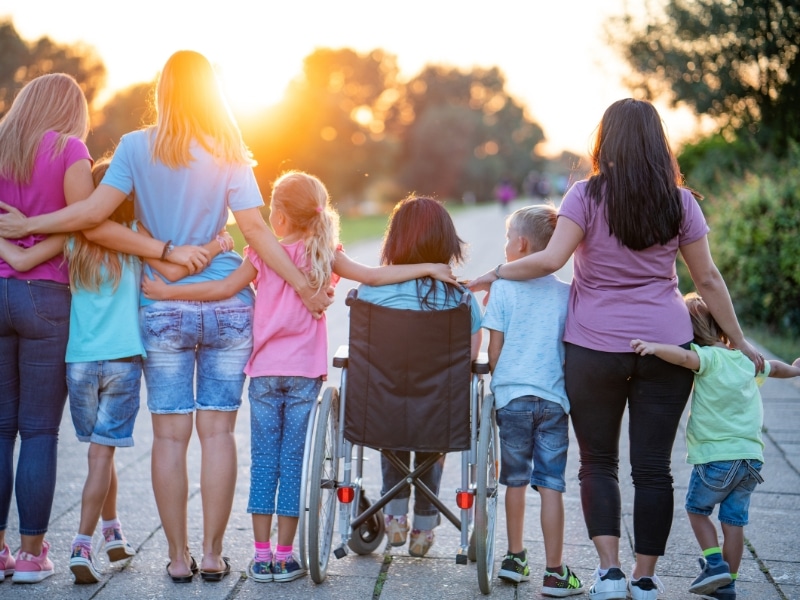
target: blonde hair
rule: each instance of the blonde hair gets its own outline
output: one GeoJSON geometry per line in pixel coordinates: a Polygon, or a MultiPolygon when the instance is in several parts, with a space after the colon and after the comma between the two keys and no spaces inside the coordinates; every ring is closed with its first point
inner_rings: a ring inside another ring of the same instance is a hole
{"type": "Polygon", "coordinates": [[[159,78],[156,91],[157,120],[152,152],[153,158],[172,168],[188,167],[192,160],[190,145],[194,139],[207,151],[221,161],[234,163],[253,164],[250,153],[243,140],[238,126],[228,106],[213,67],[203,55],[193,51],[178,51],[168,59],[159,78]]]}
{"type": "Polygon", "coordinates": [[[9,111],[0,121],[0,176],[24,184],[30,183],[40,143],[47,131],[55,131],[58,135],[55,153],[59,154],[64,150],[69,136],[85,141],[89,130],[89,120],[88,105],[83,92],[73,77],[62,73],[53,73],[37,77],[26,84],[15,98],[9,111]]]}
{"type": "Polygon", "coordinates": [[[317,177],[298,171],[290,171],[283,174],[274,182],[271,200],[273,207],[282,211],[285,215],[292,229],[302,232],[305,245],[307,265],[306,277],[313,288],[320,289],[329,284],[336,250],[339,243],[339,215],[331,205],[329,195],[324,185],[317,177]]]}
{"type": "Polygon", "coordinates": [[[548,245],[556,226],[558,215],[557,211],[552,204],[526,206],[517,210],[508,217],[507,224],[507,229],[513,229],[522,237],[528,240],[532,252],[541,251],[548,245]]]}
{"type": "MultiPolygon", "coordinates": [[[[104,247],[91,242],[80,232],[76,232],[71,235],[72,243],[65,244],[65,256],[68,260],[70,284],[76,289],[83,289],[98,292],[103,282],[109,281],[115,290],[121,280],[122,272],[122,266],[119,253],[110,251],[104,247]]],[[[134,213],[133,194],[130,194],[115,210],[109,218],[119,223],[128,224],[134,220],[134,213]]],[[[110,164],[110,156],[106,155],[95,163],[92,169],[92,175],[95,188],[99,185],[110,164]]],[[[125,259],[130,260],[130,256],[125,259]]]]}
{"type": "Polygon", "coordinates": [[[711,346],[721,341],[727,345],[729,342],[729,338],[716,321],[711,314],[703,298],[696,293],[692,292],[684,295],[684,300],[690,315],[695,343],[701,346],[711,346]]]}

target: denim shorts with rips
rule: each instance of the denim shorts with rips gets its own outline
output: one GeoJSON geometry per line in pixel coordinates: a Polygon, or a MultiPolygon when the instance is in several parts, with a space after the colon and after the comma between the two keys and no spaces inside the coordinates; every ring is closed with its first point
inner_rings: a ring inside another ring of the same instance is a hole
{"type": "Polygon", "coordinates": [[[685,508],[687,512],[709,516],[715,507],[719,503],[718,519],[722,523],[739,527],[743,527],[748,524],[750,499],[757,484],[764,481],[760,473],[763,464],[757,460],[720,461],[694,465],[687,492],[685,508]]]}

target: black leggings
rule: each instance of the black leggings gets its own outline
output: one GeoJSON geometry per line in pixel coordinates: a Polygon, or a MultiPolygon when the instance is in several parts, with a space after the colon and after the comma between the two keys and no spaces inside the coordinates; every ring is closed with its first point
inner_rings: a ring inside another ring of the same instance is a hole
{"type": "Polygon", "coordinates": [[[673,517],[673,481],[671,471],[671,454],[677,430],[692,387],[693,375],[691,370],[668,363],[652,355],[640,356],[634,353],[617,353],[597,351],[566,343],[565,382],[570,404],[570,414],[580,451],[580,466],[579,475],[582,506],[589,537],[604,535],[620,537],[621,505],[618,474],[619,464],[619,441],[622,419],[628,405],[631,473],[635,492],[633,518],[636,554],[663,556],[673,517]]]}

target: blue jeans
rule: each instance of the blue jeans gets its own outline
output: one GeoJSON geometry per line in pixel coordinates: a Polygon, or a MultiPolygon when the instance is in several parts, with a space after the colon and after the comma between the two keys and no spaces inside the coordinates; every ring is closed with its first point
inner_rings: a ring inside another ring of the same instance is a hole
{"type": "Polygon", "coordinates": [[[568,416],[558,403],[533,396],[523,396],[513,400],[507,405],[497,411],[496,417],[499,430],[501,466],[499,483],[513,487],[520,487],[530,485],[535,489],[542,487],[563,493],[566,491],[565,476],[569,438],[568,428],[569,424],[568,416]]]}
{"type": "Polygon", "coordinates": [[[322,383],[322,378],[265,376],[251,378],[249,386],[249,398],[251,405],[251,483],[247,513],[298,517],[300,508],[300,485],[306,433],[310,411],[319,393],[322,383]]]}
{"type": "Polygon", "coordinates": [[[732,461],[719,461],[694,465],[687,492],[685,508],[689,512],[709,516],[713,511],[715,505],[719,504],[718,520],[722,523],[738,527],[743,527],[748,524],[750,499],[757,484],[764,481],[760,473],[763,464],[757,460],[736,460],[732,461]]]}
{"type": "Polygon", "coordinates": [[[147,356],[144,367],[149,409],[152,414],[189,414],[197,410],[234,411],[239,410],[245,377],[244,368],[250,356],[253,344],[252,331],[253,307],[236,297],[227,300],[208,302],[184,301],[161,301],[140,308],[140,325],[147,356]]]}
{"type": "Polygon", "coordinates": [[[67,376],[70,410],[77,437],[80,441],[115,447],[129,447],[134,445],[133,434],[135,422],[140,406],[140,392],[142,373],[142,357],[136,356],[127,361],[118,360],[68,363],[67,368],[67,376]]]}
{"type": "Polygon", "coordinates": [[[64,358],[68,337],[71,294],[67,285],[50,281],[30,281],[0,278],[0,530],[7,529],[12,491],[15,489],[21,534],[31,536],[41,535],[47,531],[56,482],[58,433],[67,394],[64,358]],[[19,457],[15,477],[13,457],[17,434],[21,441],[19,457]]]}

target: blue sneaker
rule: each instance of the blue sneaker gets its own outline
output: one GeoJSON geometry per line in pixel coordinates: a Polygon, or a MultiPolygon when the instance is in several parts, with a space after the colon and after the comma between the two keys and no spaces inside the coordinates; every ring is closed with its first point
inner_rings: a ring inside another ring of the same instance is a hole
{"type": "Polygon", "coordinates": [[[277,582],[288,582],[297,579],[306,575],[306,569],[302,568],[293,555],[285,561],[275,561],[272,566],[272,572],[273,580],[277,582]]]}
{"type": "Polygon", "coordinates": [[[724,560],[712,567],[708,563],[705,559],[701,557],[697,560],[701,568],[701,572],[689,587],[689,592],[700,595],[711,594],[719,588],[732,582],[729,565],[724,560]]]}
{"type": "Polygon", "coordinates": [[[733,580],[732,582],[719,588],[710,594],[699,596],[705,600],[736,600],[736,594],[735,583],[733,580]]]}
{"type": "Polygon", "coordinates": [[[249,574],[255,581],[263,583],[273,581],[273,574],[272,570],[273,566],[273,562],[261,561],[254,561],[251,564],[249,570],[249,574]]]}

